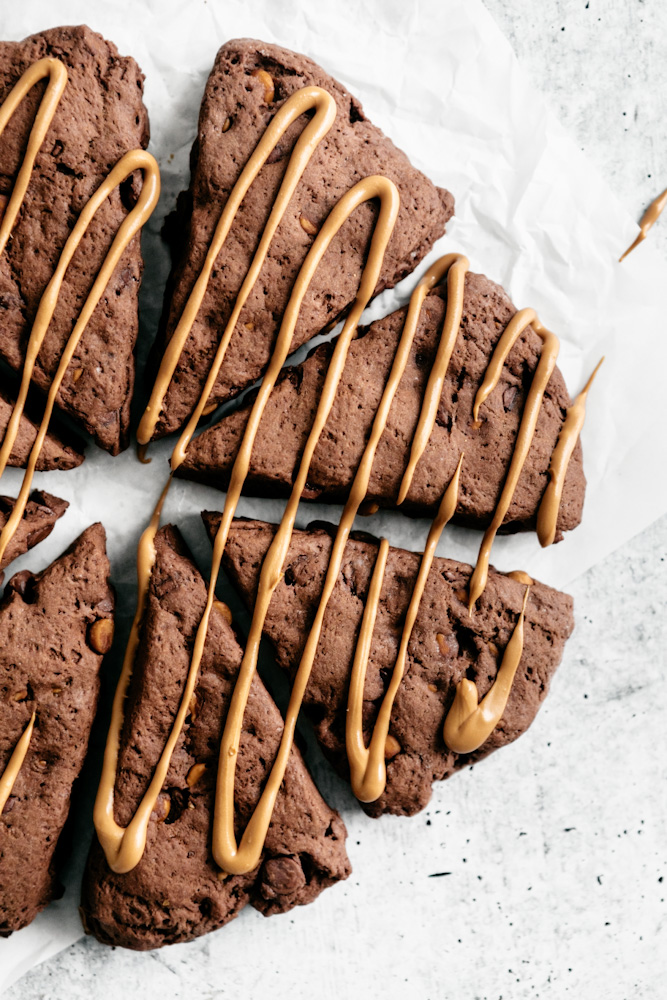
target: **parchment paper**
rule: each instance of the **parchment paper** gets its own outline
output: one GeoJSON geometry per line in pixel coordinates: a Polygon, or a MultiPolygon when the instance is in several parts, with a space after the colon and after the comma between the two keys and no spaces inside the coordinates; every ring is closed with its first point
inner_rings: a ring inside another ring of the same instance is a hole
{"type": "MultiPolygon", "coordinates": [[[[455,193],[457,214],[428,261],[452,249],[465,251],[473,267],[505,285],[517,307],[534,306],[544,323],[561,337],[560,365],[573,396],[603,353],[607,358],[591,393],[583,439],[588,486],[583,525],[557,546],[541,551],[533,534],[497,540],[492,561],[501,569],[523,568],[551,585],[563,587],[656,519],[666,510],[667,472],[654,447],[665,409],[662,386],[666,354],[664,307],[667,267],[647,242],[620,267],[616,261],[638,228],[552,116],[479,0],[431,0],[407,5],[401,0],[360,5],[346,0],[274,2],[270,0],[120,0],[92,5],[86,0],[34,0],[29,4],[1,5],[0,38],[17,39],[49,26],[85,21],[138,60],[146,75],[145,97],[151,120],[152,150],[161,164],[164,196],[144,235],[145,268],[140,355],[143,359],[155,332],[168,263],[159,235],[162,221],[188,177],[188,158],[204,83],[218,47],[229,38],[250,35],[308,53],[360,97],[368,114],[434,181],[455,193]]],[[[104,521],[119,603],[121,641],[133,609],[135,544],[164,481],[169,442],[153,447],[153,464],[141,467],[131,450],[115,460],[89,445],[85,464],[75,472],[37,475],[36,485],[69,500],[71,507],[48,540],[10,568],[42,568],[94,520],[104,521]]],[[[26,929],[0,942],[0,989],[82,935],[77,913],[78,879],[85,854],[85,835],[67,869],[67,893],[26,929]]],[[[224,497],[212,489],[175,482],[165,516],[179,523],[205,572],[209,550],[197,517],[202,507],[220,508],[224,497]]],[[[361,523],[369,531],[386,533],[393,543],[420,551],[429,525],[385,512],[361,523]]],[[[473,562],[481,536],[453,528],[443,538],[438,552],[473,562]]],[[[407,300],[417,274],[373,304],[368,318],[380,316],[407,300]]],[[[96,731],[86,798],[78,813],[82,830],[89,831],[90,798],[104,723],[96,731]]],[[[283,503],[244,499],[238,513],[277,520],[283,503]]],[[[299,525],[320,517],[338,518],[339,509],[302,504],[299,525]]],[[[1,485],[3,494],[17,491],[21,474],[11,469],[1,485]]],[[[106,668],[109,691],[118,667],[119,652],[106,668]]]]}

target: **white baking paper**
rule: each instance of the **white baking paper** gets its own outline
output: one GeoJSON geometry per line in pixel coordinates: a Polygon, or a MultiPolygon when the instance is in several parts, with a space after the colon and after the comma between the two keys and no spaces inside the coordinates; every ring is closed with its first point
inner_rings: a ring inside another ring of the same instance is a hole
{"type": "MultiPolygon", "coordinates": [[[[151,119],[152,150],[161,164],[164,196],[143,237],[146,267],[142,297],[142,358],[155,332],[167,268],[166,254],[159,237],[161,222],[188,179],[188,159],[204,83],[218,47],[230,37],[253,36],[308,53],[360,97],[368,114],[434,180],[456,196],[456,217],[429,260],[451,250],[465,250],[473,267],[502,283],[518,307],[532,306],[561,339],[560,365],[574,396],[602,354],[607,358],[591,393],[583,442],[588,486],[583,525],[558,545],[543,552],[532,534],[497,540],[492,561],[501,569],[523,568],[548,583],[562,588],[667,510],[667,473],[656,446],[664,418],[663,371],[667,355],[664,308],[667,266],[646,242],[620,267],[616,259],[637,233],[636,225],[543,104],[536,88],[519,67],[510,48],[479,0],[397,0],[360,4],[345,0],[124,0],[92,4],[87,0],[35,0],[0,7],[0,37],[13,40],[57,24],[87,22],[137,59],[146,74],[145,98],[151,119]]],[[[13,566],[41,569],[93,520],[104,521],[123,627],[133,612],[135,544],[164,481],[168,443],[155,446],[151,466],[141,466],[131,450],[114,460],[90,446],[85,464],[75,472],[39,475],[35,484],[69,500],[71,507],[48,540],[13,566]]],[[[79,875],[85,852],[80,846],[67,874],[68,891],[29,927],[0,943],[0,990],[82,934],[76,910],[79,875]]],[[[205,570],[208,550],[197,516],[202,507],[219,508],[224,498],[212,489],[175,482],[165,515],[180,524],[205,570]]],[[[400,545],[421,550],[429,525],[384,512],[360,524],[400,545]]],[[[475,557],[479,534],[449,528],[438,552],[471,561],[475,557]]],[[[405,302],[417,279],[415,274],[374,304],[368,315],[376,317],[405,302]]],[[[278,519],[282,503],[247,499],[238,513],[278,519]]],[[[303,504],[299,524],[324,516],[337,517],[338,510],[303,504]]],[[[2,484],[2,493],[16,492],[21,474],[11,469],[2,484]]],[[[80,821],[89,828],[89,801],[80,821]]],[[[108,670],[110,689],[119,654],[108,670]]]]}

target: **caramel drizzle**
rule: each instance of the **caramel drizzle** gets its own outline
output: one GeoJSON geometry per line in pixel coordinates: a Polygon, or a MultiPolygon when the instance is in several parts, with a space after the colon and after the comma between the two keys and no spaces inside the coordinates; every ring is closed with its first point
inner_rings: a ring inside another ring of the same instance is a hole
{"type": "MultiPolygon", "coordinates": [[[[36,361],[55,309],[66,272],[74,254],[98,209],[115,188],[136,170],[143,170],[144,182],[137,203],[122,222],[68,340],[48,392],[44,413],[29,457],[20,492],[9,518],[0,532],[0,559],[3,555],[24,514],[40,452],[46,436],[56,397],[80,339],[124,251],[151,214],[158,200],[160,187],[158,166],[154,158],[144,150],[134,150],[123,156],[87,202],[68,237],[54,273],[41,298],[29,338],[19,391],[0,450],[0,477],[4,473],[16,438],[36,361]]],[[[44,140],[68,80],[66,66],[57,59],[45,58],[31,65],[18,81],[0,108],[0,136],[23,98],[38,81],[48,76],[49,80],[30,133],[25,155],[0,227],[0,254],[4,250],[26,193],[37,154],[44,140]]],[[[6,801],[26,754],[33,728],[35,713],[18,743],[0,782],[0,800],[6,801]]]]}
{"type": "Polygon", "coordinates": [[[658,219],[667,205],[667,188],[648,206],[639,223],[640,232],[632,243],[619,259],[619,263],[623,261],[646,237],[650,229],[658,219]]]}
{"type": "Polygon", "coordinates": [[[476,684],[465,677],[458,683],[453,703],[447,714],[443,729],[444,743],[456,754],[468,754],[479,748],[490,736],[498,724],[505,710],[523,651],[524,627],[524,617],[530,589],[529,584],[525,591],[521,613],[504,653],[500,668],[490,689],[479,703],[476,684]]]}
{"type": "Polygon", "coordinates": [[[556,446],[552,454],[548,474],[549,481],[538,511],[537,526],[538,539],[543,547],[551,545],[554,540],[564,484],[570,460],[585,421],[586,405],[587,396],[594,379],[604,359],[602,358],[590,376],[585,386],[568,409],[556,446]]]}
{"type": "Polygon", "coordinates": [[[29,722],[17,743],[4,770],[0,776],[0,816],[3,811],[6,803],[9,798],[18,775],[27,753],[32,736],[36,714],[34,710],[29,722]]]}
{"type": "Polygon", "coordinates": [[[443,530],[452,517],[456,509],[463,456],[461,454],[455,473],[442,498],[438,512],[431,526],[410,600],[390,681],[383,697],[368,748],[364,741],[362,714],[364,688],[366,673],[389,547],[385,538],[381,541],[365,607],[351,674],[346,722],[346,746],[353,792],[361,802],[371,802],[380,797],[386,786],[385,750],[393,705],[404,674],[408,646],[437,546],[443,530]]]}

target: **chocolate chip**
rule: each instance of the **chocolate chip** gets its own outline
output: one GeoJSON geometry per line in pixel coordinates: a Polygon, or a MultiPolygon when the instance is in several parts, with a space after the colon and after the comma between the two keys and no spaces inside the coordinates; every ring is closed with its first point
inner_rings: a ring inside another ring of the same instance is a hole
{"type": "Polygon", "coordinates": [[[306,879],[299,859],[290,855],[268,859],[263,865],[261,883],[261,891],[264,898],[270,900],[282,895],[291,895],[306,885],[306,879]]]}
{"type": "Polygon", "coordinates": [[[34,589],[35,579],[34,575],[28,570],[23,570],[13,576],[8,583],[8,588],[16,592],[23,600],[26,604],[30,604],[34,603],[35,597],[34,589]]]}
{"type": "Polygon", "coordinates": [[[513,410],[518,392],[517,386],[508,386],[503,393],[503,405],[506,412],[510,412],[513,410]]]}

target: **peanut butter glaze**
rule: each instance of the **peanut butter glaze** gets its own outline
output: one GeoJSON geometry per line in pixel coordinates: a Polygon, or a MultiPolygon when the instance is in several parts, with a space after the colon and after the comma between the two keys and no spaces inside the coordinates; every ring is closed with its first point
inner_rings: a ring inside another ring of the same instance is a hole
{"type": "Polygon", "coordinates": [[[443,497],[438,511],[432,523],[406,614],[398,652],[389,684],[383,698],[373,730],[369,747],[365,747],[362,719],[364,684],[388,551],[388,544],[384,538],[381,543],[365,607],[351,675],[346,722],[346,746],[353,792],[361,802],[374,802],[384,791],[386,784],[385,752],[393,704],[405,670],[408,646],[437,546],[443,530],[452,517],[456,509],[463,455],[461,455],[454,475],[443,497]]]}
{"type": "Polygon", "coordinates": [[[300,179],[313,153],[333,124],[337,112],[334,98],[320,87],[305,87],[293,94],[277,111],[239,177],[222,211],[202,268],[171,339],[166,348],[150,398],[137,432],[139,445],[147,445],[155,431],[164,399],[186,341],[204,297],[214,265],[224,245],[232,224],[245,195],[261,169],[290,125],[306,112],[315,111],[298,140],[293,151],[258,248],[237,297],[235,305],[224,331],[198,404],[172,457],[172,469],[181,464],[188,443],[206,406],[242,309],[259,275],[272,239],[300,179]]]}
{"type": "Polygon", "coordinates": [[[525,571],[519,570],[515,570],[505,574],[510,578],[518,582],[522,583],[528,587],[532,586],[534,582],[532,578],[525,571]]]}
{"type": "Polygon", "coordinates": [[[0,255],[5,248],[27,190],[35,160],[58,106],[61,97],[67,84],[68,76],[66,67],[62,62],[54,58],[43,58],[30,66],[21,76],[0,107],[0,136],[19,105],[30,90],[40,81],[45,78],[49,80],[37,112],[29,137],[25,154],[0,226],[0,255]]]}
{"type": "MultiPolygon", "coordinates": [[[[137,203],[123,220],[87,297],[60,359],[56,373],[50,385],[44,412],[28,461],[21,488],[11,514],[0,533],[0,559],[5,552],[24,514],[40,452],[44,442],[58,391],[80,339],[124,251],[152,213],[159,196],[159,170],[155,159],[143,150],[133,150],[124,155],[110,172],[83,208],[64,246],[55,271],[40,300],[28,342],[19,391],[0,450],[0,477],[4,473],[16,439],[34,367],[56,306],[65,274],[75,252],[100,206],[115,188],[137,169],[143,171],[144,181],[137,203]]],[[[0,254],[4,251],[28,188],[36,157],[46,135],[68,81],[67,67],[58,59],[44,58],[31,65],[22,75],[0,107],[0,136],[22,100],[35,84],[48,77],[48,82],[31,129],[25,153],[0,225],[0,254]]],[[[28,749],[35,721],[35,712],[18,742],[0,781],[0,813],[9,796],[28,749]]]]}
{"type": "Polygon", "coordinates": [[[650,229],[658,219],[667,205],[667,188],[648,206],[639,223],[640,229],[639,234],[628,248],[619,259],[619,263],[623,261],[646,237],[650,229]]]}
{"type": "Polygon", "coordinates": [[[404,501],[409,491],[417,464],[427,445],[435,423],[445,377],[460,328],[463,306],[465,275],[469,268],[469,260],[461,254],[451,254],[442,258],[433,265],[419,283],[411,298],[405,326],[411,330],[411,343],[416,330],[420,309],[427,294],[447,273],[447,306],[445,320],[434,363],[427,383],[416,430],[413,437],[409,461],[402,480],[397,501],[399,505],[404,501]]]}
{"type": "MultiPolygon", "coordinates": [[[[432,265],[414,291],[396,354],[337,532],[318,608],[294,682],[281,744],[268,781],[239,845],[234,832],[234,781],[236,758],[250,686],[256,667],[262,632],[271,597],[280,580],[310,462],[331,407],[361,312],[371,295],[381,263],[379,258],[376,274],[368,276],[369,260],[357,299],[335,347],[315,417],[285,513],[263,563],[250,631],[221,741],[212,844],[215,861],[229,874],[245,874],[258,864],[291,747],[298,714],[312,668],[328,602],[336,582],[353,522],[365,499],[376,448],[384,430],[391,405],[407,363],[424,297],[446,274],[448,279],[447,309],[439,347],[418,423],[422,444],[413,449],[404,482],[407,493],[413,472],[431,432],[443,381],[461,322],[463,284],[469,261],[461,255],[451,254],[432,265]]],[[[348,192],[325,223],[296,281],[267,373],[259,389],[234,465],[220,525],[215,539],[207,604],[198,632],[181,705],[156,775],[127,831],[128,841],[113,819],[113,791],[121,727],[123,694],[118,696],[118,710],[112,723],[104,781],[106,808],[104,818],[96,808],[96,824],[111,867],[118,871],[128,870],[139,861],[144,848],[147,826],[192,696],[203,651],[223,552],[249,467],[252,449],[266,403],[287,355],[300,304],[328,242],[355,206],[366,197],[382,196],[382,178],[370,178],[375,187],[342,206],[361,185],[348,192]]],[[[397,660],[369,748],[364,747],[356,699],[363,683],[388,544],[381,544],[367,616],[360,640],[348,724],[348,749],[355,793],[368,802],[382,794],[386,780],[384,757],[392,705],[403,674],[410,635],[440,534],[455,509],[462,458],[430,531],[397,660]]],[[[172,470],[181,461],[195,428],[187,426],[172,457],[172,470]]],[[[522,328],[510,332],[514,342],[535,316],[527,310],[522,328]]],[[[498,380],[504,360],[490,373],[495,383],[483,388],[487,396],[498,380]]],[[[135,651],[129,652],[127,662],[129,671],[135,651]]],[[[150,569],[140,583],[147,588],[150,569]]],[[[159,518],[153,522],[151,546],[159,518]]],[[[142,609],[138,609],[136,641],[142,609]]]]}
{"type": "MultiPolygon", "coordinates": [[[[168,739],[152,779],[128,827],[119,827],[114,818],[114,792],[123,714],[155,554],[154,541],[169,481],[142,539],[138,563],[140,598],[113,710],[95,813],[95,825],[111,869],[126,873],[138,863],[145,848],[147,828],[187,714],[197,680],[211,614],[216,607],[215,588],[229,532],[243,488],[261,418],[289,351],[303,297],[332,238],[356,207],[371,198],[380,200],[380,212],[357,296],[335,346],[313,422],[284,513],[262,565],[250,631],[226,719],[220,747],[212,838],[213,857],[226,874],[250,873],[259,862],[293,742],[297,718],[312,669],[328,603],[336,583],[355,516],[362,512],[375,454],[410,353],[424,297],[446,275],[448,288],[446,314],[434,364],[429,378],[398,499],[399,505],[408,493],[414,472],[432,433],[444,381],[461,323],[467,259],[459,254],[446,255],[429,268],[412,295],[397,352],[337,530],[318,607],[293,684],[280,745],[263,792],[239,844],[234,825],[234,777],[244,715],[270,600],[280,580],[312,457],[330,411],[360,316],[373,294],[398,211],[398,191],[384,176],[360,180],[336,205],[316,237],[295,281],[265,377],[259,387],[234,464],[220,524],[214,542],[207,602],[197,632],[182,698],[168,739]]],[[[141,458],[154,433],[166,393],[205,294],[215,264],[243,198],[285,130],[306,110],[316,111],[295,146],[271,213],[223,334],[196,407],[170,457],[172,474],[181,464],[201,417],[211,410],[209,400],[243,306],[258,277],[275,232],[314,149],[335,120],[335,105],[327,93],[311,86],[293,94],[277,112],[236,183],[220,217],[202,269],[167,348],[138,435],[141,458]]],[[[392,706],[404,672],[409,640],[440,535],[456,508],[462,456],[432,525],[408,611],[397,658],[369,747],[365,748],[361,723],[363,685],[388,549],[386,539],[380,545],[355,658],[348,715],[347,744],[355,794],[369,802],[381,795],[386,783],[385,755],[392,706]]],[[[540,325],[532,311],[524,309],[500,340],[476,405],[475,420],[485,397],[495,388],[510,347],[532,321],[545,346],[531,388],[512,463],[517,479],[532,440],[540,402],[557,356],[557,339],[540,325]]],[[[499,678],[494,696],[483,702],[472,721],[463,720],[465,732],[489,723],[491,706],[502,715],[514,675],[509,662],[499,678]]],[[[501,524],[517,483],[513,483],[500,519],[501,524]]]]}
{"type": "Polygon", "coordinates": [[[594,379],[604,359],[603,357],[596,367],[582,390],[568,409],[557,443],[552,455],[548,472],[549,481],[538,511],[537,532],[540,543],[544,548],[553,543],[556,532],[557,522],[568,465],[584,424],[585,418],[587,396],[594,379]]]}
{"type": "MultiPolygon", "coordinates": [[[[312,456],[333,404],[349,348],[362,313],[371,298],[379,277],[386,248],[398,214],[399,198],[395,185],[385,177],[374,177],[361,181],[342,198],[332,216],[359,187],[361,199],[379,196],[381,205],[368,259],[363,272],[359,290],[332,355],[312,427],[307,440],[292,491],[276,534],[263,562],[248,640],[232,697],[221,742],[215,804],[212,844],[214,860],[231,875],[252,871],[258,864],[293,742],[297,719],[313,663],[326,602],[335,584],[346,541],[358,506],[364,497],[359,498],[352,513],[349,499],[342,516],[327,572],[323,593],[292,688],[279,749],[259,802],[238,845],[234,828],[234,780],[237,750],[251,682],[256,668],[262,631],[272,594],[282,577],[282,567],[288,551],[301,495],[305,487],[312,456]]],[[[209,600],[216,580],[233,515],[226,504],[214,544],[209,600]]],[[[251,447],[243,457],[243,480],[247,474],[251,447]]],[[[259,412],[252,428],[256,434],[261,416],[259,412]]],[[[232,475],[243,450],[244,439],[232,475]]],[[[318,235],[324,232],[331,215],[318,235]]]]}
{"type": "Polygon", "coordinates": [[[543,397],[558,356],[559,344],[557,337],[543,326],[532,309],[523,309],[514,315],[497,344],[482,383],[477,393],[473,409],[473,421],[479,426],[479,413],[482,405],[498,383],[505,362],[514,344],[529,325],[542,338],[543,346],[527,397],[507,476],[491,522],[484,534],[475,568],[470,582],[469,609],[471,615],[475,604],[485,589],[492,545],[496,535],[507,514],[532,443],[543,397]]]}
{"type": "Polygon", "coordinates": [[[0,559],[23,516],[40,452],[46,436],[58,391],[84,331],[124,251],[150,216],[158,200],[160,187],[158,166],[152,155],[142,150],[134,150],[125,154],[107,176],[84,207],[66,242],[54,273],[41,299],[27,346],[20,388],[0,453],[0,477],[4,471],[15,441],[36,360],[57,304],[64,276],[75,252],[101,204],[106,200],[111,192],[136,170],[143,170],[144,181],[137,203],[123,220],[87,297],[60,359],[58,367],[50,385],[44,412],[28,461],[20,492],[11,514],[0,534],[0,559]]]}
{"type": "Polygon", "coordinates": [[[37,714],[33,711],[29,722],[18,741],[0,778],[0,815],[11,793],[17,777],[27,754],[37,714]]]}
{"type": "MultiPolygon", "coordinates": [[[[139,576],[140,598],[114,706],[94,815],[96,830],[111,869],[117,872],[130,871],[139,861],[144,851],[148,824],[188,710],[202,658],[222,555],[247,472],[254,440],[264,408],[289,351],[302,300],[324,254],[339,229],[360,204],[372,199],[380,200],[380,210],[357,297],[351,309],[333,355],[313,430],[305,449],[302,470],[282,522],[282,546],[288,546],[294,519],[314,448],[329,411],[359,319],[378,282],[384,254],[398,214],[399,200],[395,184],[385,177],[368,177],[354,185],[338,202],[319,231],[298,274],[280,328],[267,373],[262,381],[232,474],[221,523],[214,545],[207,602],[197,633],[182,700],[156,772],[127,829],[117,825],[114,815],[114,792],[124,701],[131,675],[155,552],[154,540],[169,482],[143,539],[139,576]]],[[[258,248],[222,338],[198,404],[175,447],[171,462],[172,472],[180,464],[213,387],[242,306],[258,276],[270,242],[308,160],[335,118],[335,102],[320,88],[306,88],[289,97],[276,116],[283,112],[268,144],[263,137],[237,183],[236,211],[246,190],[289,124],[305,111],[315,107],[317,111],[297,143],[258,248]]],[[[225,770],[224,764],[235,757],[239,737],[230,739],[231,729],[241,728],[247,695],[256,664],[259,638],[254,645],[252,628],[232,698],[221,746],[213,835],[213,854],[220,865],[229,873],[252,871],[259,858],[291,748],[298,709],[288,716],[280,748],[262,796],[238,848],[234,833],[234,768],[225,770]]],[[[181,343],[185,342],[204,295],[211,269],[233,220],[233,214],[216,227],[217,252],[206,256],[210,264],[205,282],[196,283],[177,330],[181,343]]],[[[139,442],[147,443],[158,419],[160,407],[180,351],[176,349],[156,381],[151,404],[144,415],[139,442]]],[[[273,592],[278,581],[284,555],[274,573],[268,555],[264,565],[273,592]]]]}
{"type": "Polygon", "coordinates": [[[480,703],[477,690],[474,682],[464,677],[457,685],[454,701],[446,717],[443,730],[444,743],[455,753],[468,754],[479,748],[489,737],[498,724],[506,707],[516,672],[520,662],[523,649],[524,619],[530,589],[527,585],[520,615],[504,654],[501,665],[492,686],[480,703]]]}

